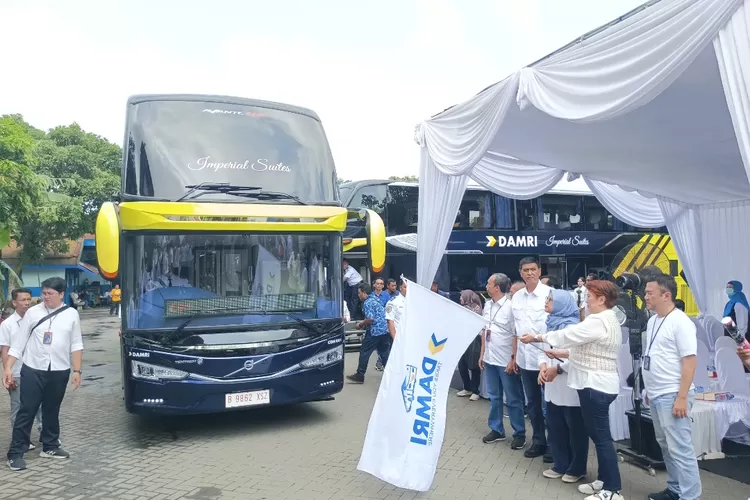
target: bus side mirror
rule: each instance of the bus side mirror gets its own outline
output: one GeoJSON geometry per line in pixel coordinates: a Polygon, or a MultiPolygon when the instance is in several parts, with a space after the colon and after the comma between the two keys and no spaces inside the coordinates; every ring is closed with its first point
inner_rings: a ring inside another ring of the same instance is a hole
{"type": "Polygon", "coordinates": [[[116,205],[111,202],[105,202],[97,215],[95,237],[97,262],[99,271],[102,276],[109,280],[113,280],[117,279],[119,271],[119,253],[120,235],[119,222],[116,205]]]}
{"type": "Polygon", "coordinates": [[[377,213],[371,210],[364,210],[364,215],[368,239],[369,243],[368,248],[368,256],[370,263],[370,267],[374,273],[380,273],[384,267],[386,250],[386,233],[383,221],[377,213]]]}

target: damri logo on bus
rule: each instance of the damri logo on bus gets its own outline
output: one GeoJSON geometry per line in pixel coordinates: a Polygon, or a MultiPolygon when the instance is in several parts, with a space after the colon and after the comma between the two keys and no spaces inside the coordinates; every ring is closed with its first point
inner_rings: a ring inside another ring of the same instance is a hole
{"type": "Polygon", "coordinates": [[[433,426],[436,410],[433,403],[437,395],[437,383],[440,375],[441,363],[435,358],[443,350],[448,339],[438,340],[433,332],[428,344],[428,348],[432,356],[424,356],[420,368],[407,364],[405,380],[402,385],[402,394],[406,411],[410,414],[416,391],[417,409],[413,424],[410,442],[419,445],[432,445],[434,431],[433,426]],[[418,375],[419,370],[424,376],[419,379],[418,375]]]}
{"type": "MultiPolygon", "coordinates": [[[[512,247],[535,248],[539,246],[539,235],[520,235],[500,236],[496,237],[488,235],[484,237],[488,240],[486,247],[512,247]]],[[[586,246],[590,244],[588,239],[579,235],[574,235],[563,238],[559,238],[555,235],[551,235],[545,240],[543,240],[543,244],[548,247],[573,246],[586,246]]]]}
{"type": "Polygon", "coordinates": [[[195,163],[190,163],[186,166],[193,171],[212,170],[217,173],[220,170],[250,170],[258,172],[272,171],[275,172],[291,172],[290,166],[286,165],[282,162],[276,163],[271,163],[268,159],[262,158],[251,162],[251,160],[245,160],[241,162],[234,161],[226,162],[219,162],[211,161],[211,156],[207,156],[197,159],[195,163]]]}

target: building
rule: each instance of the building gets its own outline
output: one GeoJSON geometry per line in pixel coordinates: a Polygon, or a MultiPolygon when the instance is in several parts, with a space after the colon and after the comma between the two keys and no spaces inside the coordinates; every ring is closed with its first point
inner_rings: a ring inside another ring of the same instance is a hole
{"type": "MultiPolygon", "coordinates": [[[[44,255],[44,260],[40,263],[24,265],[19,271],[20,258],[20,249],[13,240],[9,246],[2,249],[0,257],[17,272],[23,282],[23,286],[30,289],[35,297],[41,297],[41,282],[50,277],[61,277],[66,280],[67,288],[65,302],[68,303],[70,290],[79,288],[85,284],[92,285],[98,283],[105,289],[109,289],[109,283],[99,275],[96,263],[95,241],[93,234],[86,234],[83,238],[69,241],[68,250],[62,253],[48,252],[44,255]]],[[[9,295],[9,279],[4,279],[3,284],[5,297],[9,295]]]]}

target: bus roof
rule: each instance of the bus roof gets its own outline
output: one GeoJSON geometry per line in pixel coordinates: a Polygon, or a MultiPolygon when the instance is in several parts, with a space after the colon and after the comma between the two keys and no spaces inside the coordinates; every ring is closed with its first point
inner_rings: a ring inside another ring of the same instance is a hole
{"type": "Polygon", "coordinates": [[[320,122],[319,116],[313,111],[307,108],[293,105],[269,101],[254,99],[229,96],[192,94],[142,94],[128,97],[127,105],[153,101],[193,101],[209,103],[259,107],[295,113],[307,116],[320,122]]]}
{"type": "MultiPolygon", "coordinates": [[[[564,178],[553,187],[548,193],[551,194],[557,194],[577,196],[594,196],[583,179],[579,177],[571,182],[564,178]]],[[[387,184],[395,186],[418,186],[418,182],[396,181],[376,179],[353,181],[341,185],[352,185],[360,183],[369,184],[387,184]]],[[[471,180],[466,188],[470,190],[487,190],[482,186],[471,180]]]]}

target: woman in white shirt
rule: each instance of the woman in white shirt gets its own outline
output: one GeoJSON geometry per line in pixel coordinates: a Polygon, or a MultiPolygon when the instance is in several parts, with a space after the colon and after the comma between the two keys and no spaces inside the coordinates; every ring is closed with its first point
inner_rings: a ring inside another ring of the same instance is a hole
{"type": "Polygon", "coordinates": [[[581,323],[541,335],[525,334],[520,340],[525,343],[538,342],[547,343],[555,347],[547,353],[559,358],[569,357],[568,385],[577,391],[587,432],[595,445],[598,465],[598,479],[592,483],[580,485],[579,492],[590,495],[584,500],[623,500],[618,460],[609,425],[609,406],[619,395],[620,383],[616,362],[622,339],[621,327],[612,308],[617,301],[618,289],[614,283],[601,280],[586,282],[588,315],[581,323]]]}
{"type": "MultiPolygon", "coordinates": [[[[577,392],[567,385],[570,360],[562,357],[558,359],[545,357],[540,359],[540,367],[539,384],[545,384],[544,396],[547,403],[547,412],[546,416],[549,445],[553,459],[553,466],[543,473],[544,477],[555,479],[561,478],[564,483],[575,483],[586,475],[589,439],[586,430],[577,392]]],[[[545,305],[545,311],[550,314],[547,319],[547,332],[556,331],[580,323],[579,309],[575,300],[569,292],[553,289],[545,305]]]]}

